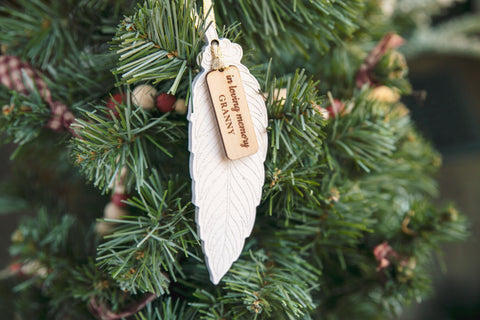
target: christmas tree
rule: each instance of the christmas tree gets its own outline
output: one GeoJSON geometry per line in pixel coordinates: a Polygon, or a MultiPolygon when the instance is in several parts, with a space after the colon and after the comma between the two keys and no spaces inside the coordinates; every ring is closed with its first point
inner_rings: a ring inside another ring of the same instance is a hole
{"type": "Polygon", "coordinates": [[[480,25],[478,18],[468,16],[432,27],[430,18],[454,2],[441,0],[418,1],[404,0],[215,1],[212,9],[192,0],[17,0],[0,5],[0,102],[3,107],[0,116],[1,141],[16,146],[10,157],[12,169],[7,180],[0,182],[0,212],[29,212],[12,236],[10,263],[2,273],[2,317],[15,319],[383,319],[398,315],[411,301],[420,301],[431,292],[429,269],[441,243],[465,240],[468,235],[467,221],[450,203],[441,208],[433,204],[437,191],[434,175],[441,163],[441,157],[416,129],[400,97],[412,94],[405,57],[428,51],[449,52],[480,56],[480,44],[470,37],[480,25]],[[266,155],[264,184],[254,226],[240,256],[217,285],[211,283],[196,225],[189,162],[189,122],[186,116],[194,79],[200,72],[206,30],[212,26],[207,14],[215,16],[218,35],[243,46],[243,63],[258,80],[268,115],[268,147],[266,155]]]}

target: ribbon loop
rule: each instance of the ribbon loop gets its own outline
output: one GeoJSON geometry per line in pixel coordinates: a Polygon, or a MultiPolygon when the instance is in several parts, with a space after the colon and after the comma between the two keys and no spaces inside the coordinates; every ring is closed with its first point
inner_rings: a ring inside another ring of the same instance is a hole
{"type": "Polygon", "coordinates": [[[214,8],[211,0],[203,0],[203,9],[205,21],[206,31],[205,30],[206,43],[210,43],[215,40],[218,40],[218,34],[216,28],[215,16],[214,12],[214,8]]]}

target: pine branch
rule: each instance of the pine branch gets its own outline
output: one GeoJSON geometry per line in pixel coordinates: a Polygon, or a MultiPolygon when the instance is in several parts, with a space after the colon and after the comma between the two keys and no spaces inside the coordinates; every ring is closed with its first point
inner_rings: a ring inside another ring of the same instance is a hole
{"type": "Polygon", "coordinates": [[[7,214],[15,212],[22,210],[27,209],[27,204],[25,200],[21,198],[13,196],[10,196],[6,195],[7,192],[3,190],[5,188],[1,188],[2,195],[1,197],[0,195],[0,215],[3,214],[7,214]]]}
{"type": "Polygon", "coordinates": [[[335,117],[327,129],[327,133],[330,138],[327,144],[330,151],[331,158],[337,160],[329,163],[334,170],[338,170],[345,165],[344,160],[351,159],[357,167],[366,172],[370,172],[371,169],[378,170],[378,164],[388,160],[396,149],[396,145],[398,137],[389,123],[385,121],[386,111],[385,107],[367,97],[367,91],[355,97],[348,107],[352,109],[351,113],[346,116],[340,121],[339,117],[335,117]]]}
{"type": "Polygon", "coordinates": [[[93,184],[105,191],[112,186],[115,178],[123,167],[130,169],[125,182],[127,186],[131,186],[131,181],[135,178],[135,188],[139,188],[144,184],[144,180],[150,175],[154,154],[159,152],[171,157],[169,150],[173,143],[178,142],[185,134],[180,128],[184,123],[172,121],[167,114],[158,117],[153,117],[139,107],[135,109],[130,103],[130,97],[128,96],[126,105],[117,105],[118,119],[112,111],[102,106],[97,107],[100,111],[85,112],[86,120],[78,119],[73,125],[79,137],[74,139],[73,143],[72,156],[81,170],[93,184]],[[134,177],[131,172],[135,173],[134,177]]]}
{"type": "Polygon", "coordinates": [[[153,304],[147,306],[146,310],[142,311],[135,315],[135,320],[193,320],[198,319],[198,314],[194,308],[188,307],[186,301],[182,302],[179,300],[174,300],[170,297],[163,299],[161,297],[158,301],[153,304]]]}
{"type": "Polygon", "coordinates": [[[234,264],[233,268],[225,280],[223,296],[216,297],[205,291],[200,289],[194,295],[201,300],[191,305],[199,308],[203,319],[211,319],[226,318],[234,320],[247,319],[297,319],[301,317],[307,317],[309,310],[315,308],[309,293],[317,287],[316,283],[318,271],[310,265],[298,255],[291,252],[277,252],[274,248],[272,252],[266,253],[262,250],[255,252],[246,253],[241,259],[234,264]]]}
{"type": "Polygon", "coordinates": [[[26,88],[29,88],[29,95],[26,96],[17,92],[7,90],[3,85],[0,89],[0,98],[4,104],[0,118],[0,132],[6,135],[2,143],[6,143],[11,141],[23,145],[35,139],[40,133],[50,117],[50,111],[47,105],[43,100],[41,95],[35,87],[33,80],[24,73],[23,78],[26,88]]]}
{"type": "Polygon", "coordinates": [[[318,200],[312,196],[318,189],[321,183],[318,180],[321,173],[325,171],[326,167],[324,164],[302,164],[294,161],[297,159],[292,159],[292,161],[283,165],[279,168],[267,162],[266,183],[264,187],[262,209],[265,208],[265,213],[270,216],[275,215],[279,217],[285,218],[285,223],[288,224],[289,219],[301,204],[299,202],[304,202],[313,201],[316,205],[318,200]]]}
{"type": "Polygon", "coordinates": [[[111,73],[111,69],[115,66],[117,56],[110,54],[86,54],[82,53],[77,56],[69,58],[65,58],[54,68],[51,67],[48,69],[50,77],[46,79],[49,88],[52,93],[54,100],[58,100],[64,102],[74,111],[89,108],[91,103],[99,103],[101,98],[105,98],[106,92],[110,92],[114,87],[115,79],[111,73]]]}
{"type": "Polygon", "coordinates": [[[167,80],[174,79],[167,93],[175,94],[181,82],[191,82],[197,70],[196,59],[203,44],[203,35],[204,21],[194,18],[195,10],[195,4],[193,0],[169,1],[165,0],[159,1],[149,0],[131,17],[126,18],[121,25],[114,40],[114,48],[119,57],[119,65],[114,73],[122,76],[118,84],[143,82],[148,81],[154,84],[167,80]]]}
{"type": "MultiPolygon", "coordinates": [[[[11,251],[23,265],[33,262],[27,281],[16,287],[25,297],[12,302],[21,318],[89,318],[88,309],[99,318],[129,317],[157,294],[159,298],[134,315],[135,319],[310,319],[377,318],[397,314],[409,301],[423,298],[431,288],[428,269],[433,253],[442,242],[463,241],[469,233],[465,219],[452,206],[437,210],[430,202],[438,191],[432,177],[441,161],[439,155],[416,131],[402,103],[381,101],[372,93],[376,84],[358,91],[354,77],[368,50],[386,29],[399,28],[406,34],[429,23],[427,8],[439,8],[454,1],[425,1],[397,0],[398,8],[413,5],[376,20],[381,10],[378,1],[309,0],[305,1],[217,1],[215,5],[220,34],[243,43],[247,60],[263,63],[269,54],[278,55],[271,64],[251,68],[261,81],[268,111],[270,140],[263,196],[252,235],[242,255],[218,287],[209,282],[194,224],[187,164],[186,120],[177,115],[147,111],[132,105],[129,86],[149,82],[161,91],[188,98],[192,79],[198,71],[196,60],[203,44],[204,21],[197,17],[196,0],[148,0],[132,11],[132,0],[9,1],[0,8],[0,41],[9,54],[18,54],[42,68],[54,99],[64,102],[81,116],[75,124],[78,137],[72,139],[70,156],[78,166],[72,169],[60,144],[50,147],[59,138],[43,134],[31,144],[51,114],[35,88],[27,97],[0,89],[0,102],[7,105],[0,117],[0,129],[8,141],[17,141],[25,146],[17,155],[15,178],[21,182],[2,182],[9,190],[0,199],[0,204],[26,205],[22,198],[49,208],[23,223],[14,236],[11,251]],[[125,167],[129,216],[106,220],[113,225],[113,233],[101,240],[93,234],[94,220],[107,200],[99,197],[94,205],[62,204],[73,195],[60,189],[76,177],[77,168],[96,186],[106,193],[125,167]],[[127,97],[112,110],[103,106],[116,82],[127,97]],[[346,104],[344,109],[327,119],[318,111],[333,103],[331,94],[346,104]],[[120,12],[129,15],[119,24],[112,47],[115,52],[105,56],[105,41],[114,35],[120,12]],[[304,71],[272,78],[271,74],[294,70],[299,64],[315,76],[309,78],[304,71]],[[46,180],[24,179],[45,171],[46,180]],[[375,249],[391,246],[383,258],[375,249]],[[60,185],[52,197],[50,184],[60,185]],[[46,168],[29,171],[33,163],[46,168]],[[63,214],[65,207],[79,217],[63,214]],[[113,68],[118,81],[109,72],[113,68]]],[[[407,92],[406,67],[397,51],[384,56],[373,72],[379,83],[407,92]]],[[[450,40],[474,40],[479,26],[473,16],[423,31],[450,40]]],[[[418,31],[410,42],[416,46],[418,31]]]]}
{"type": "Polygon", "coordinates": [[[341,46],[337,46],[321,57],[315,60],[308,68],[308,70],[316,70],[316,76],[321,80],[318,85],[319,92],[326,95],[329,91],[336,99],[350,99],[353,95],[356,88],[355,80],[355,76],[363,60],[365,53],[358,46],[349,43],[341,46]]]}
{"type": "Polygon", "coordinates": [[[407,44],[402,50],[410,59],[426,53],[446,54],[471,57],[476,58],[480,57],[480,41],[477,36],[480,29],[480,20],[478,15],[468,15],[448,21],[435,27],[420,29],[414,32],[407,44]]]}
{"type": "Polygon", "coordinates": [[[105,220],[109,222],[114,222],[118,224],[113,234],[106,237],[107,241],[99,246],[97,260],[102,269],[106,270],[119,284],[122,288],[134,293],[141,292],[150,292],[160,295],[170,292],[168,288],[170,281],[175,282],[178,276],[184,277],[180,263],[181,255],[197,259],[195,251],[190,248],[195,242],[195,233],[190,225],[191,221],[186,217],[192,214],[190,206],[182,204],[181,199],[177,197],[182,190],[172,182],[167,183],[168,188],[163,191],[162,182],[157,174],[151,176],[149,184],[140,190],[139,197],[135,197],[129,201],[130,205],[144,211],[142,216],[135,216],[125,217],[121,220],[105,220]]]}
{"type": "Polygon", "coordinates": [[[265,88],[266,96],[266,104],[270,121],[271,139],[272,152],[269,155],[273,164],[280,163],[284,161],[276,158],[282,157],[292,158],[301,157],[303,153],[309,154],[321,146],[323,138],[322,128],[324,122],[316,107],[320,102],[320,98],[315,87],[318,83],[309,78],[308,81],[304,71],[297,71],[293,77],[286,77],[278,79],[266,80],[265,88]],[[286,97],[280,97],[279,95],[281,88],[286,88],[286,97]],[[307,144],[309,148],[305,148],[307,144]]]}
{"type": "Polygon", "coordinates": [[[19,4],[23,10],[19,10],[14,7],[2,7],[0,11],[2,15],[0,18],[0,27],[4,31],[0,37],[0,42],[7,44],[16,44],[15,48],[10,48],[11,51],[25,59],[32,60],[37,63],[42,67],[46,67],[51,62],[59,61],[63,56],[77,52],[78,48],[74,41],[69,35],[66,26],[68,21],[62,21],[58,13],[41,1],[37,0],[30,1],[20,0],[19,4]],[[54,44],[56,44],[56,50],[54,50],[54,44]]]}
{"type": "Polygon", "coordinates": [[[43,69],[52,64],[60,63],[65,57],[74,57],[85,50],[88,45],[88,51],[103,51],[102,46],[103,42],[110,40],[112,34],[108,32],[108,25],[115,26],[120,16],[120,10],[131,6],[133,1],[110,0],[86,1],[69,1],[55,0],[46,2],[41,0],[18,0],[20,1],[8,2],[0,7],[0,27],[2,31],[0,38],[0,42],[7,47],[9,53],[20,56],[23,60],[31,62],[43,69]],[[98,24],[102,20],[105,24],[98,24]],[[102,18],[106,16],[111,19],[102,18]],[[96,42],[92,43],[93,38],[96,42]]]}
{"type": "Polygon", "coordinates": [[[10,250],[13,255],[17,255],[22,254],[24,258],[35,259],[39,259],[44,264],[49,257],[48,254],[55,255],[60,257],[70,249],[66,248],[68,244],[66,240],[70,229],[75,222],[74,217],[66,215],[59,220],[49,216],[44,208],[39,211],[37,218],[25,219],[16,232],[17,236],[10,250]]]}
{"type": "Polygon", "coordinates": [[[247,0],[236,1],[228,0],[215,2],[217,16],[220,25],[229,25],[235,22],[242,22],[243,39],[248,43],[247,47],[257,49],[266,54],[273,54],[278,55],[288,53],[300,53],[305,55],[312,49],[322,52],[328,51],[332,42],[339,43],[343,39],[350,37],[356,29],[358,13],[363,7],[363,1],[326,1],[322,0],[308,1],[262,1],[257,3],[247,0]]]}
{"type": "Polygon", "coordinates": [[[413,0],[399,0],[396,8],[400,14],[406,14],[406,15],[414,13],[418,14],[423,13],[423,14],[427,13],[431,15],[438,14],[441,10],[452,6],[458,2],[463,2],[466,0],[425,0],[420,2],[413,0]]]}
{"type": "Polygon", "coordinates": [[[322,147],[324,136],[323,132],[324,120],[320,114],[317,105],[321,103],[316,88],[317,82],[307,78],[304,71],[298,71],[294,76],[288,76],[278,79],[267,74],[264,81],[264,89],[266,97],[266,104],[269,115],[270,145],[270,151],[267,156],[266,166],[267,178],[263,196],[264,202],[268,207],[268,213],[289,216],[292,212],[295,201],[291,201],[300,197],[307,197],[318,184],[317,178],[325,165],[319,161],[318,152],[322,147]],[[280,96],[281,91],[285,91],[285,96],[280,96]]]}

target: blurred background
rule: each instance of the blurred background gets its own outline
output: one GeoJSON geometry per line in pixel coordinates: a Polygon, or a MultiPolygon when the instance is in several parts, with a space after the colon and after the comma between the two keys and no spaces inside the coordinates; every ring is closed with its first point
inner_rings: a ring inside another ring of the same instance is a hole
{"type": "MultiPolygon", "coordinates": [[[[444,247],[445,256],[440,256],[433,267],[435,291],[430,298],[420,304],[411,306],[403,315],[401,319],[453,319],[457,320],[480,319],[480,263],[478,235],[480,230],[480,217],[477,213],[480,206],[480,59],[456,54],[431,54],[416,55],[409,59],[410,79],[415,90],[414,94],[405,101],[410,108],[412,116],[421,132],[428,138],[443,155],[443,166],[438,175],[440,191],[439,204],[446,199],[454,201],[459,209],[470,218],[472,235],[468,242],[459,244],[451,244],[444,247]],[[421,98],[426,92],[426,99],[421,98]]],[[[4,268],[10,261],[8,250],[11,235],[22,216],[21,212],[4,217],[0,226],[0,268],[4,268]]],[[[470,0],[455,5],[435,18],[434,24],[440,24],[466,13],[480,13],[480,0],[470,0]]],[[[10,171],[10,163],[8,158],[14,148],[7,145],[0,147],[0,180],[6,179],[10,171]]]]}
{"type": "MultiPolygon", "coordinates": [[[[424,135],[430,139],[443,156],[443,165],[438,175],[440,194],[439,202],[449,199],[455,202],[458,208],[470,218],[472,235],[468,243],[452,244],[444,246],[444,255],[433,269],[434,275],[435,291],[430,299],[418,305],[414,306],[403,315],[402,319],[429,319],[444,320],[448,319],[469,320],[480,319],[480,250],[478,236],[480,229],[480,218],[478,214],[480,206],[480,59],[450,55],[427,54],[409,60],[409,77],[415,90],[427,92],[426,99],[422,101],[414,95],[407,102],[417,126],[424,135]]],[[[480,1],[474,0],[455,5],[446,12],[436,18],[435,23],[439,24],[469,12],[480,12],[480,1]]]]}

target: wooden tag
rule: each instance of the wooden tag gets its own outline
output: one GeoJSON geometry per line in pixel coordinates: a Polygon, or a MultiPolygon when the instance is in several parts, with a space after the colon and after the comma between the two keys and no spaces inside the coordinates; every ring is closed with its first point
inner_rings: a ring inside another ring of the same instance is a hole
{"type": "Polygon", "coordinates": [[[231,160],[236,160],[254,154],[258,151],[258,145],[244,89],[238,68],[234,66],[230,66],[222,70],[215,70],[208,73],[206,77],[209,91],[227,158],[231,160]]]}

